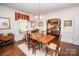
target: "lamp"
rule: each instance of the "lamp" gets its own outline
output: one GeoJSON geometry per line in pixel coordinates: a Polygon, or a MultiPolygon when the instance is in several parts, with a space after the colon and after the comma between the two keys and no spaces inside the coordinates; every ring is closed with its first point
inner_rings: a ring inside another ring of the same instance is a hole
{"type": "Polygon", "coordinates": [[[40,3],[38,3],[38,7],[39,11],[38,9],[39,12],[37,16],[35,16],[35,18],[41,20],[39,19],[44,19],[45,17],[41,15],[40,10],[40,3]]]}

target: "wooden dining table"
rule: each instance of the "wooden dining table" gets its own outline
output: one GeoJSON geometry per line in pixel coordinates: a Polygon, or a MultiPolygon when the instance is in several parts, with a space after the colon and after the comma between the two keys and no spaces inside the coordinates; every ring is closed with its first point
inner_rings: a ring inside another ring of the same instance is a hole
{"type": "Polygon", "coordinates": [[[40,34],[36,35],[31,35],[31,39],[35,40],[39,42],[47,44],[48,43],[54,39],[55,39],[55,36],[50,35],[46,34],[40,34]]]}

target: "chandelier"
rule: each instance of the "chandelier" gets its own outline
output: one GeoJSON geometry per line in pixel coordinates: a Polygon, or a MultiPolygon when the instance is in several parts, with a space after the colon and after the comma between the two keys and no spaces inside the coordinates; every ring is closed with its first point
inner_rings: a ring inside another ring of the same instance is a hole
{"type": "Polygon", "coordinates": [[[38,3],[38,10],[39,12],[37,16],[35,16],[35,18],[41,20],[39,19],[44,19],[45,17],[41,15],[40,11],[41,12],[40,8],[41,10],[40,5],[40,3],[38,3]]]}

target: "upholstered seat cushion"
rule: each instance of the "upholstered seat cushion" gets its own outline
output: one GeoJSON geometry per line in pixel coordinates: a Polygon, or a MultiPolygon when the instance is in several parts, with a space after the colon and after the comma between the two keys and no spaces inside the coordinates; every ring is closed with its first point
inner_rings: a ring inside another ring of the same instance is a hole
{"type": "Polygon", "coordinates": [[[57,45],[53,43],[50,43],[47,47],[51,49],[56,50],[57,45]]]}

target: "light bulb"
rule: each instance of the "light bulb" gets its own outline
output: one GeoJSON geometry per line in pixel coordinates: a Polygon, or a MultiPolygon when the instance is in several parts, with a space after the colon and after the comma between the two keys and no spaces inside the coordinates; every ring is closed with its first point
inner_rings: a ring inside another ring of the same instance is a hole
{"type": "Polygon", "coordinates": [[[42,19],[42,16],[40,14],[39,18],[42,19]]]}
{"type": "Polygon", "coordinates": [[[46,17],[42,16],[43,19],[46,17]]]}
{"type": "Polygon", "coordinates": [[[44,19],[45,17],[41,15],[37,16],[34,17],[37,19],[44,19]]]}
{"type": "Polygon", "coordinates": [[[35,16],[36,19],[38,19],[38,16],[35,16]]]}

